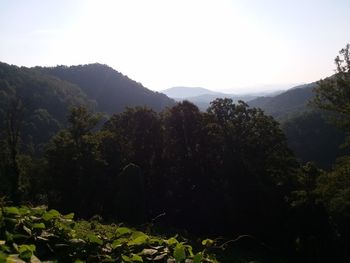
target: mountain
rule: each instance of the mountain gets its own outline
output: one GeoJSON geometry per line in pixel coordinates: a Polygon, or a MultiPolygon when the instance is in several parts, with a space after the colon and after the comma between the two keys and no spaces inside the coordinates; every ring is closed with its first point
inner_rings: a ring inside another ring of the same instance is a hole
{"type": "Polygon", "coordinates": [[[295,114],[302,112],[308,111],[312,110],[312,107],[308,105],[309,101],[314,97],[313,88],[317,86],[316,82],[312,82],[314,83],[300,85],[295,87],[275,96],[258,97],[258,98],[249,101],[248,104],[252,107],[257,107],[263,109],[267,114],[271,115],[276,119],[281,121],[282,120],[287,119],[295,114]]]}
{"type": "Polygon", "coordinates": [[[227,95],[225,93],[217,92],[207,89],[199,87],[173,87],[162,91],[161,92],[169,97],[180,100],[183,99],[187,99],[191,97],[194,97],[204,95],[212,95],[223,96],[227,95]]]}
{"type": "MultiPolygon", "coordinates": [[[[48,75],[34,69],[9,65],[5,63],[0,63],[0,131],[5,131],[5,120],[9,114],[18,114],[15,121],[19,121],[22,134],[22,140],[27,144],[32,144],[39,148],[43,146],[49,139],[53,135],[65,124],[67,115],[70,107],[82,105],[92,108],[94,104],[78,86],[53,76],[48,75]]],[[[0,136],[4,134],[0,132],[0,136]]]]}
{"type": "Polygon", "coordinates": [[[346,154],[350,154],[350,150],[340,148],[340,145],[344,142],[346,137],[344,132],[338,129],[332,121],[332,116],[328,113],[312,107],[309,103],[315,95],[312,90],[318,85],[315,81],[313,83],[301,85],[295,87],[275,96],[259,97],[247,103],[252,107],[257,107],[263,109],[265,113],[272,116],[281,123],[281,127],[287,138],[289,146],[302,163],[310,161],[316,163],[318,167],[325,169],[330,169],[337,158],[346,154]]]}
{"type": "Polygon", "coordinates": [[[67,67],[68,66],[46,67],[36,67],[36,69],[42,72],[72,83],[79,86],[88,97],[88,98],[97,102],[96,110],[110,114],[123,111],[125,107],[142,106],[146,106],[158,111],[160,111],[167,107],[175,104],[174,100],[170,99],[164,94],[152,91],[146,88],[139,83],[131,79],[110,67],[106,65],[96,63],[93,64],[73,66],[67,67]]]}
{"type": "Polygon", "coordinates": [[[157,111],[161,111],[167,106],[175,105],[175,101],[160,93],[154,92],[105,65],[95,64],[68,67],[64,66],[50,67],[51,68],[37,67],[33,68],[19,67],[0,62],[0,138],[4,135],[5,127],[5,120],[11,111],[19,116],[17,120],[21,127],[23,145],[32,145],[35,152],[43,152],[43,147],[55,133],[66,125],[66,118],[71,107],[83,105],[93,110],[110,114],[123,111],[125,107],[142,106],[147,106],[157,111]]]}
{"type": "Polygon", "coordinates": [[[248,101],[253,99],[258,96],[251,94],[241,95],[233,94],[218,92],[203,88],[197,87],[174,87],[161,91],[163,93],[177,101],[187,100],[195,104],[200,110],[204,111],[210,106],[210,102],[218,98],[231,98],[234,102],[238,102],[239,100],[248,101]]]}
{"type": "Polygon", "coordinates": [[[252,100],[258,97],[267,95],[272,96],[282,93],[282,91],[262,91],[258,92],[241,94],[229,93],[218,92],[203,88],[197,87],[174,87],[161,91],[161,92],[172,98],[177,101],[187,100],[195,104],[200,110],[204,111],[210,106],[210,102],[218,98],[229,98],[236,102],[240,100],[247,102],[252,100]]]}

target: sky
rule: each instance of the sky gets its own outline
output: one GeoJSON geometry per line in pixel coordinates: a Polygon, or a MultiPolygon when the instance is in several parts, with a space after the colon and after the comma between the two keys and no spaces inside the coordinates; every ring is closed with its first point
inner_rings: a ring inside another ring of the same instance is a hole
{"type": "Polygon", "coordinates": [[[257,91],[260,87],[285,87],[290,84],[312,82],[333,74],[335,68],[334,59],[340,49],[350,42],[350,0],[344,0],[146,0],[0,0],[0,61],[20,66],[47,66],[87,64],[96,62],[108,65],[153,90],[161,90],[176,86],[202,87],[220,91],[243,92],[257,91]]]}

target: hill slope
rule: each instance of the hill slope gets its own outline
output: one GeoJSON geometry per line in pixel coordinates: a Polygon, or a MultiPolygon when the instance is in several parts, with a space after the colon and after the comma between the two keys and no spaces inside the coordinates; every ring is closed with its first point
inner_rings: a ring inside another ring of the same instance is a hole
{"type": "Polygon", "coordinates": [[[345,133],[341,131],[331,122],[331,118],[329,114],[321,111],[310,106],[309,103],[314,96],[313,89],[318,84],[313,83],[301,85],[286,91],[276,96],[270,97],[259,97],[247,103],[252,107],[258,107],[264,110],[267,114],[271,115],[281,123],[281,127],[285,134],[288,140],[288,144],[302,163],[310,161],[314,162],[320,167],[324,169],[330,169],[337,158],[345,154],[349,154],[349,152],[339,147],[345,140],[345,133]]]}
{"type": "Polygon", "coordinates": [[[68,66],[60,66],[47,68],[37,67],[37,69],[44,73],[52,75],[77,85],[85,92],[90,99],[96,100],[97,104],[96,110],[110,114],[123,111],[125,107],[142,106],[147,106],[157,111],[160,111],[166,107],[174,104],[175,102],[162,93],[154,92],[142,86],[142,84],[132,80],[126,76],[106,65],[99,64],[95,64],[82,65],[66,67],[68,66]]]}
{"type": "Polygon", "coordinates": [[[257,107],[263,109],[267,114],[271,115],[278,120],[284,120],[297,113],[308,111],[312,109],[307,103],[314,97],[313,88],[317,85],[315,82],[313,83],[297,86],[280,94],[276,96],[270,97],[259,97],[248,102],[251,107],[257,107]]]}
{"type": "Polygon", "coordinates": [[[86,95],[78,86],[52,76],[47,75],[33,69],[22,67],[12,66],[4,63],[0,63],[0,126],[3,131],[5,130],[5,119],[8,114],[12,114],[16,106],[18,115],[17,119],[20,123],[20,128],[22,132],[22,139],[26,143],[32,143],[38,147],[45,142],[64,125],[70,107],[79,105],[92,106],[93,102],[89,101],[86,95]]]}

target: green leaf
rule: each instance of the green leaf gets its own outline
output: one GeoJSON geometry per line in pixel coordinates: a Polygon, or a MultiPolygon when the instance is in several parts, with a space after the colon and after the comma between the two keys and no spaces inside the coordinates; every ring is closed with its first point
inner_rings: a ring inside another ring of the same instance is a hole
{"type": "Polygon", "coordinates": [[[32,227],[35,229],[45,229],[46,227],[44,223],[35,223],[35,225],[34,223],[32,227]]]}
{"type": "Polygon", "coordinates": [[[131,257],[132,262],[143,262],[143,261],[142,257],[136,254],[133,254],[132,259],[131,257]]]}
{"type": "Polygon", "coordinates": [[[184,245],[184,246],[187,250],[189,254],[190,257],[193,257],[194,253],[193,255],[193,250],[192,246],[188,245],[184,245]]]}
{"type": "Polygon", "coordinates": [[[112,244],[111,245],[113,249],[117,249],[116,248],[121,246],[126,243],[127,243],[128,239],[126,238],[122,238],[114,240],[112,244]]]}
{"type": "Polygon", "coordinates": [[[103,245],[103,241],[97,236],[94,234],[88,234],[87,237],[90,243],[94,243],[99,245],[103,245]]]}
{"type": "Polygon", "coordinates": [[[19,245],[18,247],[19,257],[24,260],[29,260],[32,256],[34,252],[36,249],[35,245],[31,244],[32,245],[19,245]]]}
{"type": "Polygon", "coordinates": [[[171,238],[167,240],[166,239],[166,243],[170,246],[180,243],[176,240],[177,239],[173,237],[171,238]]]}
{"type": "Polygon", "coordinates": [[[127,244],[129,246],[140,245],[148,243],[148,239],[149,239],[147,235],[141,235],[143,236],[139,236],[134,239],[130,240],[127,244]]]}
{"type": "Polygon", "coordinates": [[[52,209],[49,211],[44,213],[42,217],[45,221],[49,221],[55,218],[56,218],[60,217],[60,213],[56,210],[52,209]]]}
{"type": "Polygon", "coordinates": [[[186,258],[186,256],[185,249],[183,245],[178,243],[175,248],[174,251],[173,255],[176,261],[176,262],[180,262],[186,258]]]}
{"type": "Polygon", "coordinates": [[[3,210],[5,214],[10,215],[20,215],[20,213],[17,207],[4,207],[3,210]]]}
{"type": "Polygon", "coordinates": [[[62,216],[66,219],[73,220],[74,218],[74,213],[69,213],[69,214],[62,216]]]}
{"type": "Polygon", "coordinates": [[[14,238],[12,233],[11,233],[7,231],[5,231],[5,236],[6,240],[12,242],[14,238]]]}
{"type": "Polygon", "coordinates": [[[193,263],[200,263],[202,260],[203,256],[201,252],[200,252],[196,254],[193,259],[193,263]]]}
{"type": "Polygon", "coordinates": [[[0,253],[0,263],[5,263],[6,261],[7,255],[5,253],[1,252],[0,253]]]}
{"type": "Polygon", "coordinates": [[[132,240],[133,239],[143,236],[147,236],[148,237],[146,234],[140,231],[134,231],[131,236],[132,240]]]}
{"type": "Polygon", "coordinates": [[[206,239],[202,241],[202,245],[203,245],[207,247],[209,247],[213,245],[214,243],[214,241],[210,239],[206,239]]]}
{"type": "Polygon", "coordinates": [[[126,227],[118,227],[116,231],[117,238],[118,237],[128,234],[131,234],[132,232],[132,230],[126,227]]]}
{"type": "Polygon", "coordinates": [[[125,255],[120,256],[122,257],[123,262],[132,262],[131,258],[125,255]]]}

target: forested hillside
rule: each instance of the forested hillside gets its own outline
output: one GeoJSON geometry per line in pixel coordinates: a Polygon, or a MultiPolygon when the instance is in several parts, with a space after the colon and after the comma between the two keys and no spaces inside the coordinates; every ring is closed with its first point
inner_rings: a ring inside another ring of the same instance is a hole
{"type": "MultiPolygon", "coordinates": [[[[94,108],[95,102],[88,99],[85,93],[78,86],[55,77],[44,74],[34,69],[12,66],[4,63],[0,63],[0,120],[1,130],[4,132],[9,124],[11,129],[21,133],[22,145],[28,148],[35,147],[34,151],[42,151],[44,146],[52,136],[65,126],[69,109],[75,106],[85,106],[89,108],[94,108]]],[[[2,139],[5,133],[1,133],[2,139]]]]}
{"type": "Polygon", "coordinates": [[[174,105],[174,101],[163,94],[162,93],[154,92],[142,86],[142,84],[132,80],[126,76],[106,65],[99,64],[92,64],[66,67],[68,66],[60,66],[48,68],[37,67],[36,69],[47,74],[54,76],[77,85],[86,93],[89,98],[97,102],[96,110],[100,112],[105,112],[111,115],[111,114],[123,111],[125,107],[142,106],[150,107],[156,111],[160,111],[169,106],[174,105]]]}
{"type": "Polygon", "coordinates": [[[33,151],[38,154],[43,153],[45,146],[54,134],[66,126],[69,110],[73,107],[84,106],[95,112],[100,111],[109,115],[123,111],[126,107],[139,106],[147,106],[157,111],[163,110],[166,106],[174,105],[174,101],[162,94],[153,92],[145,88],[141,85],[107,66],[98,64],[70,67],[61,66],[53,68],[29,68],[13,66],[0,62],[0,120],[2,130],[7,125],[12,125],[14,129],[21,129],[22,146],[28,151],[33,151]],[[17,123],[6,124],[5,118],[16,118],[17,123]]]}
{"type": "Polygon", "coordinates": [[[310,101],[314,96],[313,90],[316,86],[316,83],[308,84],[297,86],[278,95],[270,97],[260,97],[249,101],[248,104],[252,107],[258,107],[264,110],[266,114],[272,115],[276,120],[283,121],[299,113],[312,110],[312,106],[308,105],[310,101]]]}
{"type": "Polygon", "coordinates": [[[312,105],[312,101],[316,94],[313,90],[317,87],[317,83],[311,83],[309,84],[301,85],[293,88],[276,96],[270,97],[260,97],[248,102],[249,106],[262,108],[265,113],[272,116],[281,123],[281,127],[287,138],[289,147],[292,149],[299,161],[303,163],[309,162],[313,162],[323,169],[330,169],[337,158],[350,153],[348,149],[340,147],[346,136],[345,132],[340,129],[331,121],[332,117],[328,112],[323,111],[312,105]]]}

